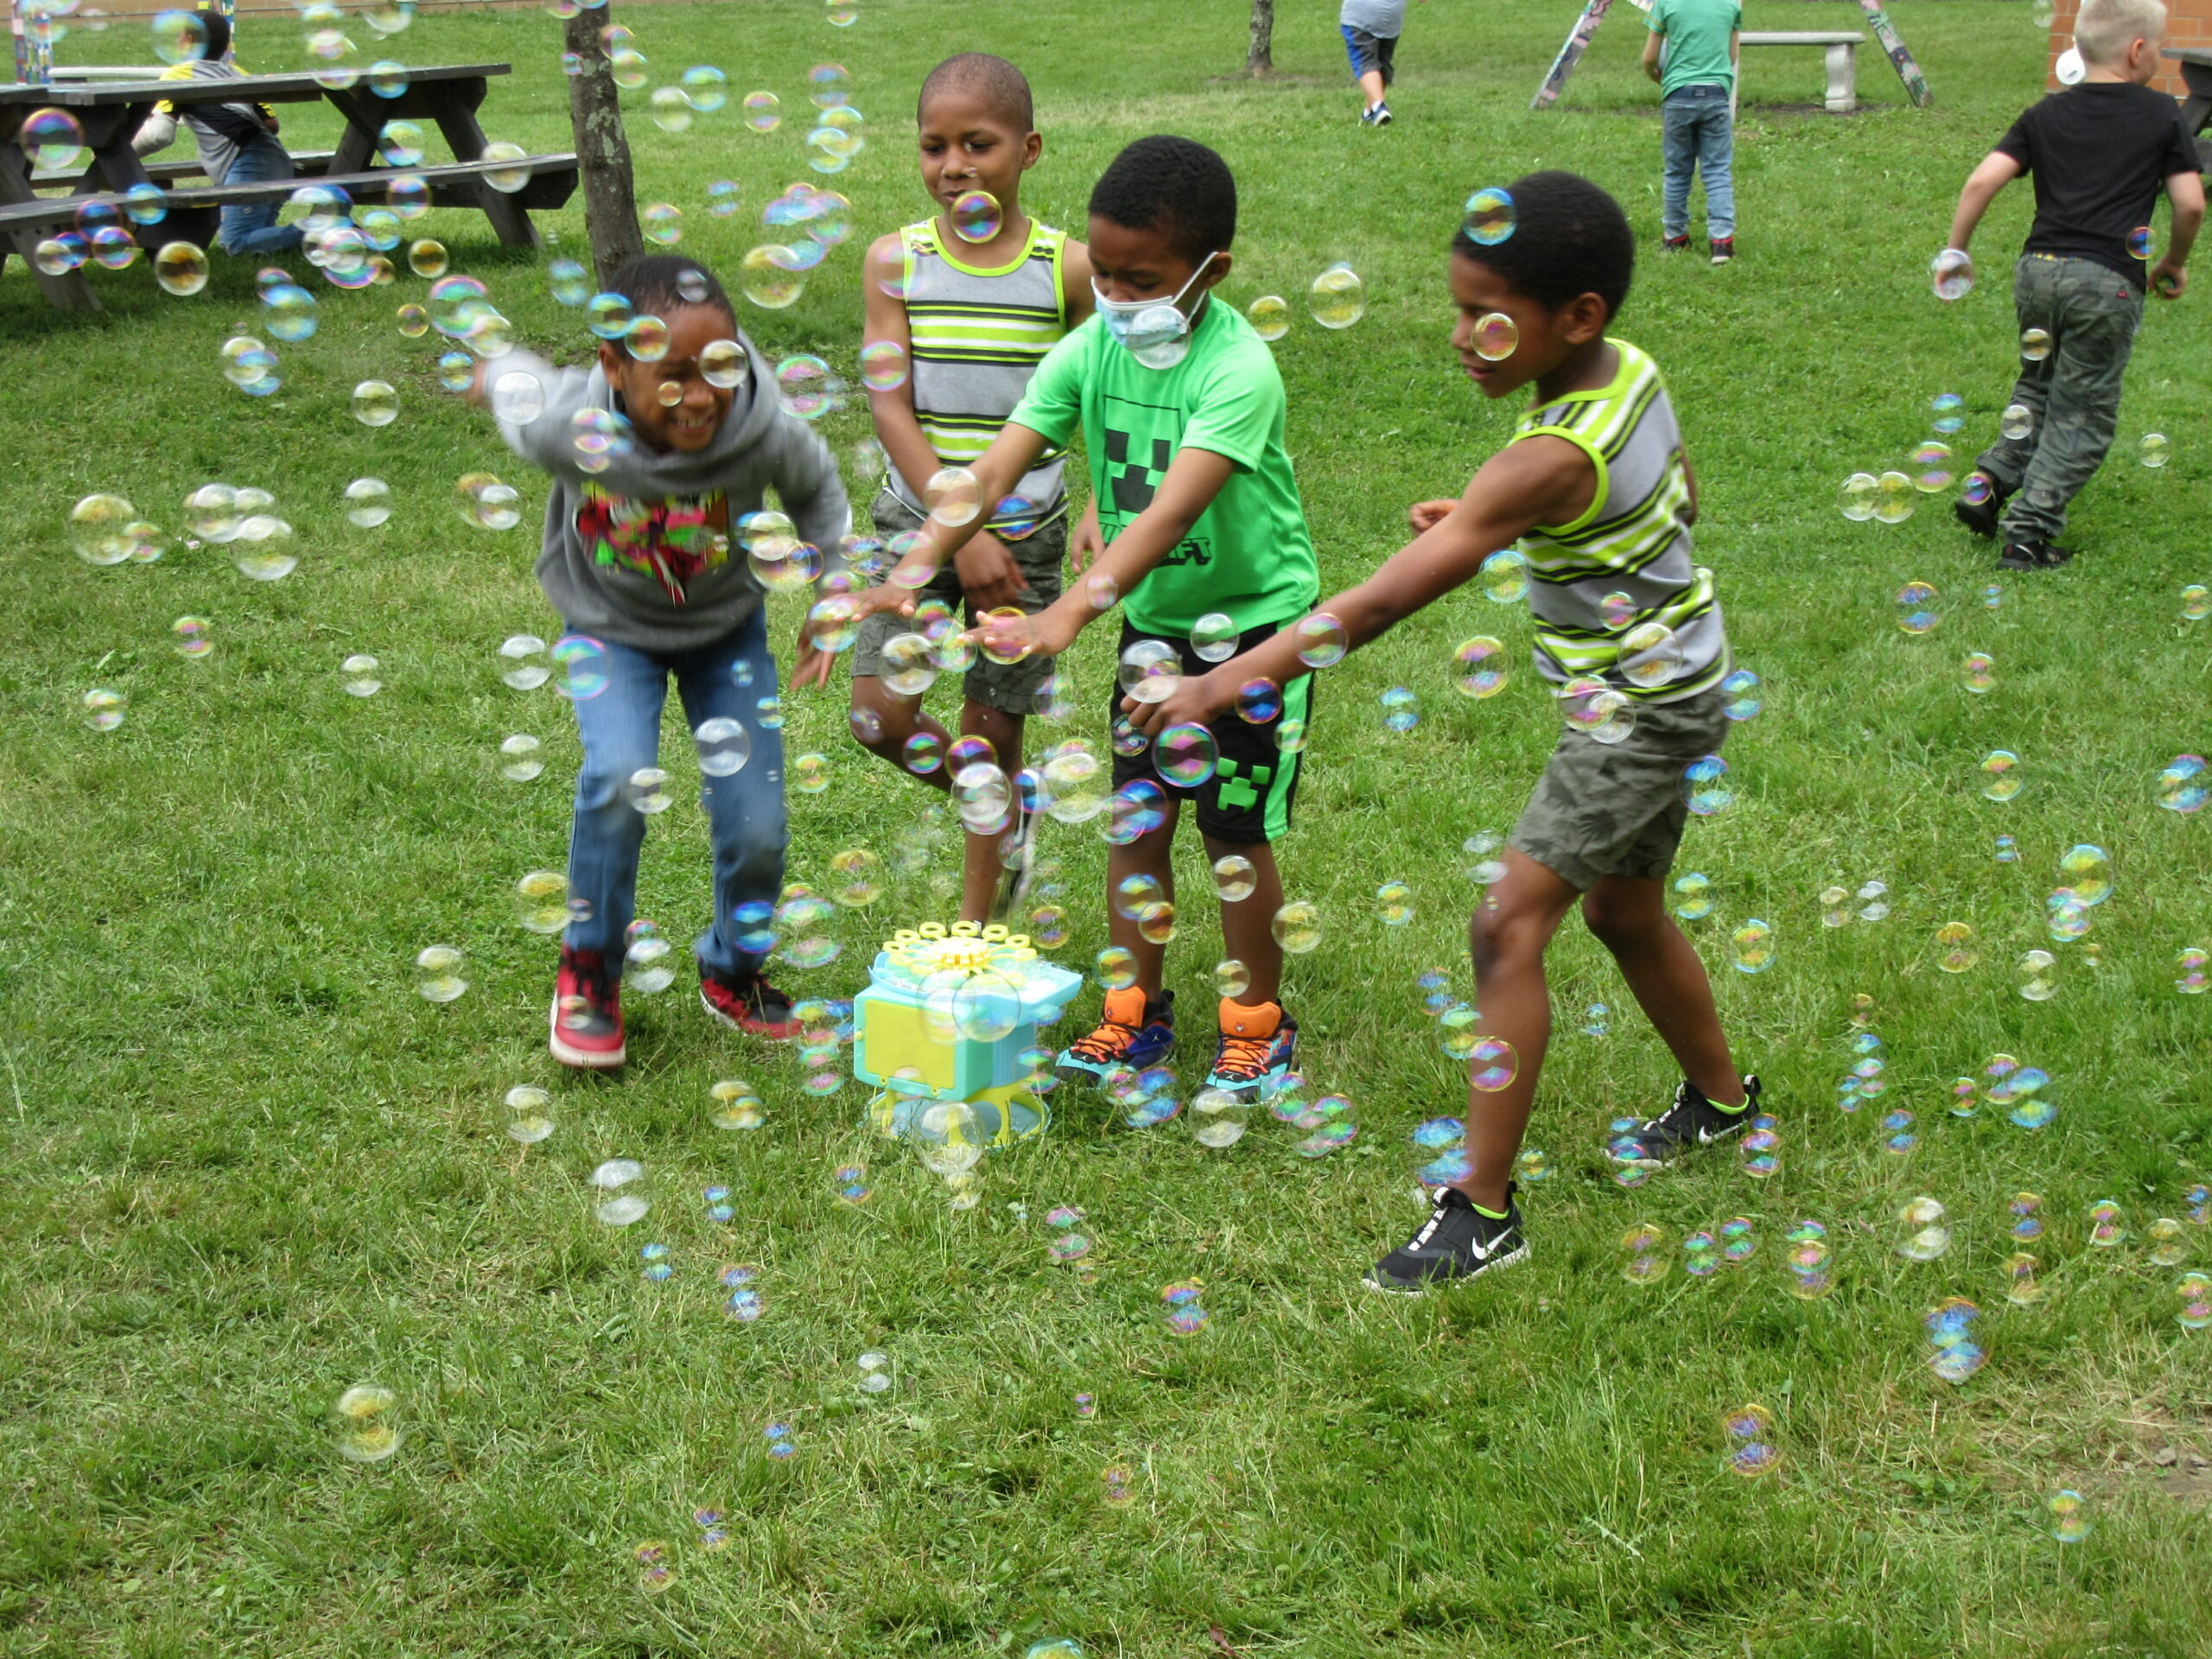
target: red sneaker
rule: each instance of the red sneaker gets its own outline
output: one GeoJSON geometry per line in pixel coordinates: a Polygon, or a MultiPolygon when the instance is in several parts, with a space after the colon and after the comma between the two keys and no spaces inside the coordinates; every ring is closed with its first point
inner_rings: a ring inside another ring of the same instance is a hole
{"type": "Polygon", "coordinates": [[[613,1069],[623,1066],[626,1055],[618,979],[609,971],[601,952],[580,951],[562,946],[556,993],[550,1012],[550,1051],[556,1060],[568,1067],[585,1069],[613,1069]]]}
{"type": "Polygon", "coordinates": [[[800,1034],[800,1023],[793,1017],[791,1000],[757,973],[728,976],[711,970],[701,963],[701,1001],[708,1014],[722,1023],[749,1035],[773,1041],[788,1041],[800,1034]]]}

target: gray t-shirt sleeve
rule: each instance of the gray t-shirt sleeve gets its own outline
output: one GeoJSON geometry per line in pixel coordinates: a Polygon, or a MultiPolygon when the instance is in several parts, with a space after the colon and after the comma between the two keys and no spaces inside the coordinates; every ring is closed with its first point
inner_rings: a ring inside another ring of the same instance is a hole
{"type": "Polygon", "coordinates": [[[1340,22],[1380,38],[1395,38],[1402,34],[1406,13],[1406,0],[1342,0],[1340,22]]]}

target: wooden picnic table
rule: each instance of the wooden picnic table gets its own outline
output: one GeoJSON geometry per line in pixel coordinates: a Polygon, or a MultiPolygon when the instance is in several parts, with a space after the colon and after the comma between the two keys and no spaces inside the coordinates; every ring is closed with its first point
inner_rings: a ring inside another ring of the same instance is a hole
{"type": "MultiPolygon", "coordinates": [[[[372,171],[382,128],[395,118],[434,121],[460,164],[478,162],[487,144],[475,113],[486,95],[489,78],[511,73],[511,65],[410,66],[405,89],[396,98],[379,97],[360,81],[346,88],[326,87],[311,73],[246,75],[232,79],[48,84],[0,83],[0,207],[39,203],[27,157],[17,139],[22,124],[34,111],[48,106],[66,110],[79,118],[92,160],[67,199],[118,194],[153,180],[130,142],[158,104],[168,102],[181,109],[197,103],[308,103],[328,101],[348,123],[327,169],[334,175],[372,171]]],[[[57,308],[99,310],[81,270],[52,276],[39,271],[31,254],[40,233],[33,227],[11,232],[13,242],[57,308]]],[[[534,246],[538,238],[523,205],[480,181],[475,200],[504,244],[534,246]]]]}
{"type": "MultiPolygon", "coordinates": [[[[2212,48],[2166,48],[2161,55],[2178,61],[2188,93],[2182,111],[2186,128],[2193,135],[2201,134],[2212,119],[2212,48]]],[[[2199,137],[2200,162],[2207,171],[2212,171],[2212,144],[2199,137]]]]}

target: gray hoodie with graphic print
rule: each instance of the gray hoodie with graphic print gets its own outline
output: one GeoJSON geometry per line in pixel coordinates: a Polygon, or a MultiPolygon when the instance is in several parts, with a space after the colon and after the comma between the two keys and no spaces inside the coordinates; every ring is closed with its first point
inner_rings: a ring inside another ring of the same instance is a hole
{"type": "Polygon", "coordinates": [[[500,435],[515,453],[543,470],[552,480],[536,575],[568,628],[657,654],[685,653],[727,636],[762,605],[764,592],[734,535],[743,516],[760,510],[771,487],[803,540],[822,550],[823,579],[844,569],[840,543],[852,527],[849,501],[832,453],[814,431],[781,406],[770,364],[741,334],[750,371],[709,448],[697,453],[658,452],[638,442],[594,474],[578,467],[572,421],[581,410],[616,410],[619,398],[600,368],[556,368],[519,349],[487,365],[486,389],[518,370],[537,378],[545,392],[542,411],[526,423],[499,419],[500,435]],[[658,570],[641,556],[652,547],[649,523],[635,544],[620,546],[594,531],[612,520],[640,524],[671,504],[689,506],[719,492],[724,496],[731,539],[726,554],[687,574],[665,563],[658,570]]]}

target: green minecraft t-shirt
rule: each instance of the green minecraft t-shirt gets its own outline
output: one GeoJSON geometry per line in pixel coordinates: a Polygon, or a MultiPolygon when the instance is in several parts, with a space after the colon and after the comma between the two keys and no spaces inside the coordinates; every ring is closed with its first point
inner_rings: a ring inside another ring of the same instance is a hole
{"type": "Polygon", "coordinates": [[[1316,560],[1284,437],[1285,392],[1271,353],[1241,315],[1224,302],[1211,299],[1198,317],[1187,356],[1172,370],[1147,369],[1117,342],[1096,315],[1053,346],[1009,419],[1062,446],[1082,426],[1102,533],[1109,543],[1150,504],[1177,450],[1192,447],[1222,455],[1234,464],[1229,480],[1181,543],[1122,599],[1130,624],[1147,633],[1179,636],[1210,611],[1230,615],[1240,631],[1291,620],[1308,612],[1319,595],[1316,560]]]}

